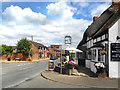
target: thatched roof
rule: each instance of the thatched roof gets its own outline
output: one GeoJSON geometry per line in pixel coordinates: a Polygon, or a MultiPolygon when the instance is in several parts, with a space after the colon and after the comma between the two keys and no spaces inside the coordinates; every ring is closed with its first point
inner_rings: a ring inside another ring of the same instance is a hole
{"type": "Polygon", "coordinates": [[[101,17],[97,17],[99,18],[91,24],[86,30],[84,34],[83,38],[77,47],[78,49],[84,44],[87,42],[87,37],[95,38],[106,32],[115,22],[117,22],[120,17],[120,9],[117,11],[114,10],[114,6],[112,4],[110,7],[103,12],[100,16],[101,17]]]}

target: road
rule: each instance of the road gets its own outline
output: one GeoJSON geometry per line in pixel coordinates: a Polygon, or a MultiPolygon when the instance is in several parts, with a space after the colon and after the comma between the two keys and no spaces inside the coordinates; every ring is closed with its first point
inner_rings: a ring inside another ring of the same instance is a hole
{"type": "MultiPolygon", "coordinates": [[[[21,82],[25,82],[24,81],[34,77],[40,74],[42,71],[47,70],[47,68],[48,60],[43,60],[41,61],[34,62],[20,63],[2,63],[2,66],[0,66],[0,78],[2,78],[2,88],[5,88],[12,87],[21,83],[21,82]]],[[[58,62],[58,60],[54,61],[57,62],[58,62]]]]}
{"type": "MultiPolygon", "coordinates": [[[[41,61],[34,62],[20,63],[2,63],[2,66],[0,62],[0,78],[2,78],[2,82],[0,82],[0,86],[2,83],[2,88],[11,88],[9,87],[16,88],[81,88],[77,86],[66,85],[61,83],[53,82],[47,80],[41,77],[40,74],[42,71],[47,70],[48,62],[48,60],[43,60],[41,61]]],[[[57,64],[59,61],[60,60],[55,60],[55,64],[57,64]]]]}

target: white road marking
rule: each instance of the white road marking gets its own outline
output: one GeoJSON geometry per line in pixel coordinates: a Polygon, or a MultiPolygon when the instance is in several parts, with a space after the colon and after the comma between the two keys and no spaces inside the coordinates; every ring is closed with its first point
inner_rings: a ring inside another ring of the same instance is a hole
{"type": "Polygon", "coordinates": [[[19,70],[24,70],[29,68],[31,67],[26,67],[19,70]]]}
{"type": "Polygon", "coordinates": [[[0,75],[5,75],[7,73],[0,73],[0,75]]]}

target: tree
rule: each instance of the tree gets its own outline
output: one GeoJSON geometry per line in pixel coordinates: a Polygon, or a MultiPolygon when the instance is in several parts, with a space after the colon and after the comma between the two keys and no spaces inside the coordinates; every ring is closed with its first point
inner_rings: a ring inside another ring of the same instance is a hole
{"type": "Polygon", "coordinates": [[[2,45],[2,54],[5,55],[11,55],[13,52],[13,47],[12,46],[2,45]]]}
{"type": "Polygon", "coordinates": [[[2,55],[2,46],[0,46],[0,55],[2,55]]]}
{"type": "Polygon", "coordinates": [[[18,41],[17,45],[16,49],[17,47],[17,53],[22,53],[23,55],[27,55],[28,57],[31,47],[31,43],[29,42],[30,41],[25,38],[21,39],[20,41],[18,41]]]}

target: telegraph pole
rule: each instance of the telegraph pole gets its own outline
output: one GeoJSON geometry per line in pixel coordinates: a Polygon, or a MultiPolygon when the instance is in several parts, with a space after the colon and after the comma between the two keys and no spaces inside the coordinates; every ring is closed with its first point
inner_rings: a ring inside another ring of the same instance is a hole
{"type": "Polygon", "coordinates": [[[33,41],[33,36],[31,36],[31,40],[33,41]]]}
{"type": "Polygon", "coordinates": [[[61,47],[61,68],[60,72],[62,75],[62,44],[61,47]]]}
{"type": "MultiPolygon", "coordinates": [[[[33,52],[32,49],[32,44],[31,46],[31,52],[32,50],[31,61],[32,59],[33,52]]],[[[33,34],[31,37],[32,43],[33,41],[33,34]]]]}

